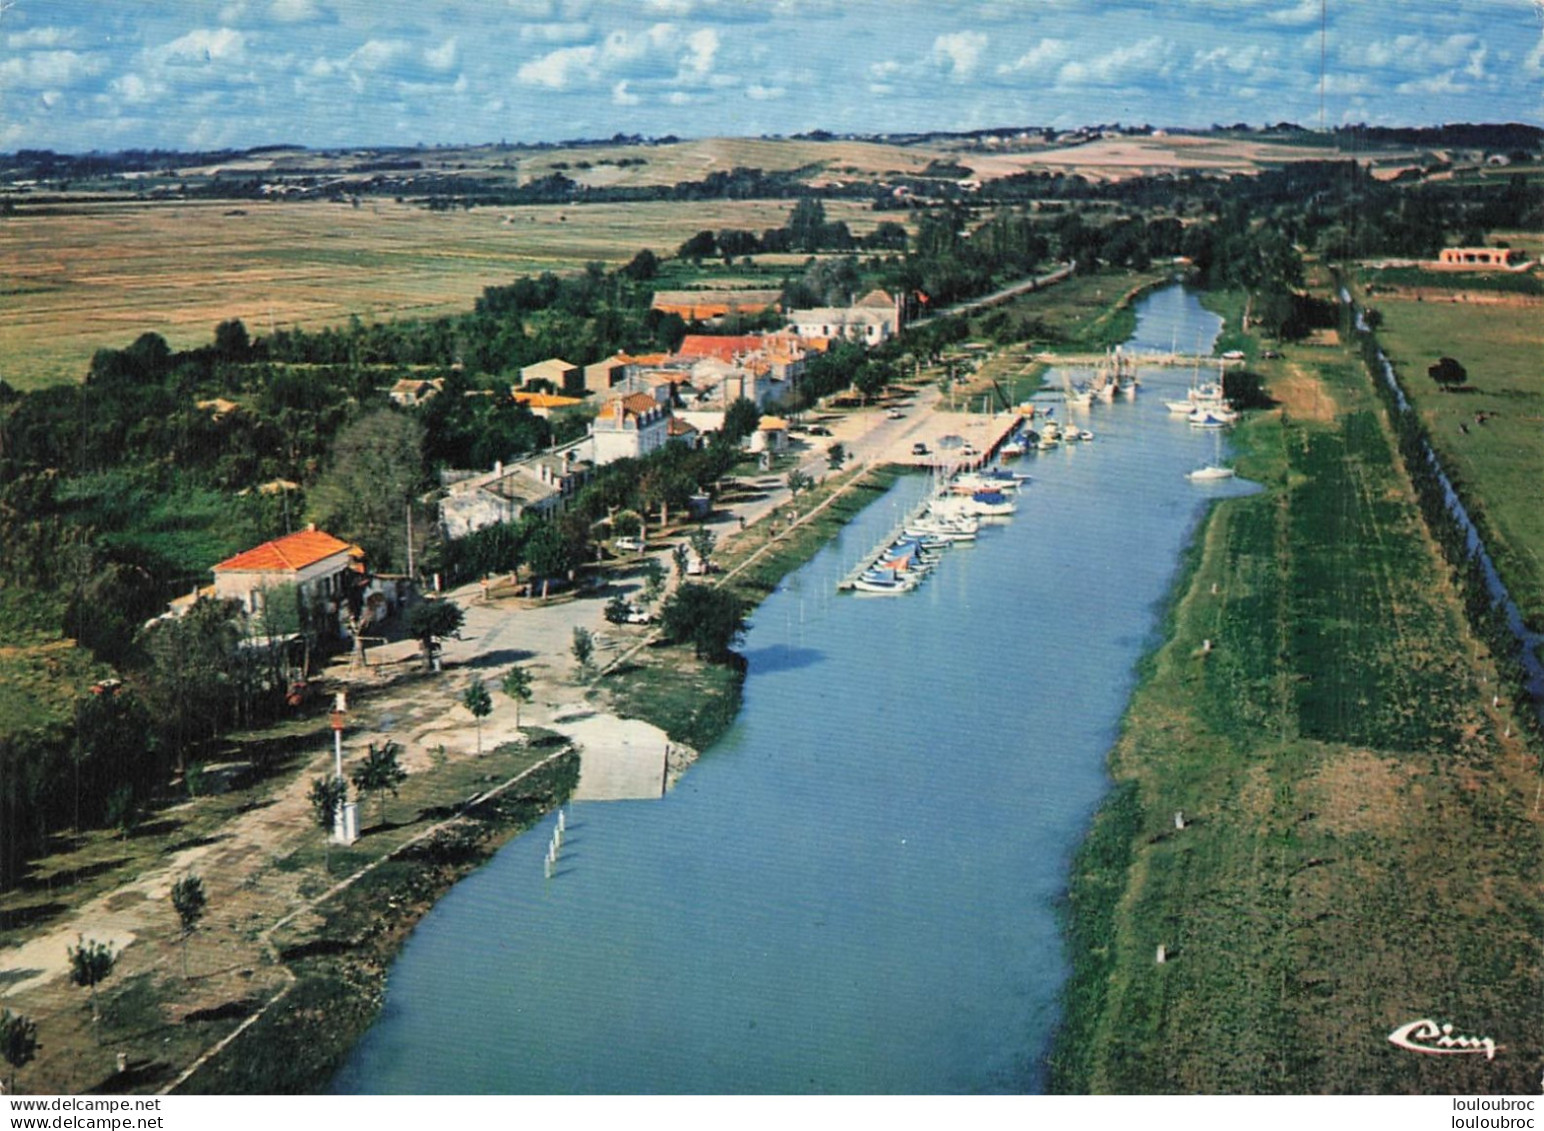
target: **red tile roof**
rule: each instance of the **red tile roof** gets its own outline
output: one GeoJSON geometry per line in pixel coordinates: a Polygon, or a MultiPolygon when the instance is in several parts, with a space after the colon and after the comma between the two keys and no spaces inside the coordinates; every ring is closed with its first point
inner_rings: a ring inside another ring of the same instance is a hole
{"type": "Polygon", "coordinates": [[[238,554],[214,566],[214,571],[259,571],[288,572],[297,571],[340,552],[354,552],[354,547],[325,532],[304,529],[238,554]]]}
{"type": "Polygon", "coordinates": [[[763,335],[724,336],[688,334],[684,337],[677,354],[684,357],[716,357],[724,361],[732,361],[736,355],[756,351],[764,348],[765,342],[763,335]]]}

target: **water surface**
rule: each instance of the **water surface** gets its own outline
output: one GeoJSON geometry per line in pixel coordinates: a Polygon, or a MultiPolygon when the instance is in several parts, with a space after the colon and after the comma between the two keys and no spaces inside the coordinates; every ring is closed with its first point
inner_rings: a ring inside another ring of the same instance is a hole
{"type": "MultiPolygon", "coordinates": [[[[758,608],[744,647],[750,665],[738,721],[663,800],[574,805],[558,875],[544,881],[542,863],[552,819],[457,886],[417,928],[392,971],[384,1012],[334,1081],[335,1091],[430,1093],[953,1093],[1039,1091],[1066,966],[1056,913],[1074,851],[1107,785],[1105,759],[1184,547],[1208,499],[1245,485],[1195,486],[1182,473],[1213,459],[1214,439],[1164,412],[1190,378],[1184,370],[1147,369],[1138,401],[1096,406],[1079,416],[1097,440],[1018,462],[1032,476],[1014,520],[948,555],[920,590],[900,598],[837,594],[836,585],[927,487],[921,478],[906,478],[758,608]]],[[[1209,347],[1219,323],[1177,286],[1144,300],[1134,348],[1209,347]]]]}

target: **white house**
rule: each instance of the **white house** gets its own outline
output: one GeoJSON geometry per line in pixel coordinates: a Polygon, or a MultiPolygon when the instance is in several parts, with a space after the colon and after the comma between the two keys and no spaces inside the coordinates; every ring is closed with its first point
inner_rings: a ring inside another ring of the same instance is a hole
{"type": "Polygon", "coordinates": [[[607,401],[591,426],[593,461],[598,467],[623,458],[638,458],[663,446],[668,440],[669,412],[656,397],[647,393],[634,393],[607,401]]]}

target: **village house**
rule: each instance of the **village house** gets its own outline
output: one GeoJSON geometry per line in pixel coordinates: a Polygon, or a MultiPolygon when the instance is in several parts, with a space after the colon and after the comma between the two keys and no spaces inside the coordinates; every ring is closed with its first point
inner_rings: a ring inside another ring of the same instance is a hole
{"type": "Polygon", "coordinates": [[[639,458],[663,446],[668,440],[669,410],[655,396],[648,393],[633,393],[606,401],[591,427],[590,436],[595,466],[601,466],[623,458],[639,458]]]}
{"type": "Polygon", "coordinates": [[[443,390],[443,379],[426,380],[409,378],[403,378],[394,383],[388,392],[388,397],[393,403],[403,407],[413,407],[426,401],[443,390]]]}
{"type": "Polygon", "coordinates": [[[525,406],[536,416],[549,420],[553,410],[578,405],[584,403],[581,398],[552,394],[521,391],[517,390],[512,393],[515,402],[525,406]]]}
{"type": "Polygon", "coordinates": [[[789,330],[804,339],[842,339],[861,342],[870,346],[877,345],[899,334],[903,325],[902,304],[884,291],[876,289],[847,307],[814,308],[789,312],[789,330]]]}
{"type": "Polygon", "coordinates": [[[1434,266],[1439,269],[1456,270],[1520,270],[1527,267],[1523,254],[1519,249],[1494,247],[1447,247],[1442,249],[1434,266]]]}
{"type": "Polygon", "coordinates": [[[501,523],[512,523],[529,514],[545,516],[560,515],[590,478],[594,467],[580,458],[577,448],[581,441],[557,451],[527,458],[507,465],[499,460],[491,471],[468,476],[450,484],[440,504],[440,525],[448,539],[462,538],[476,530],[501,523]]]}
{"type": "Polygon", "coordinates": [[[521,385],[528,387],[534,382],[543,381],[547,382],[556,390],[565,394],[575,394],[584,392],[584,374],[582,368],[559,358],[552,358],[520,368],[521,385]]]}
{"type": "Polygon", "coordinates": [[[668,355],[661,353],[646,355],[629,355],[625,353],[616,353],[609,357],[584,367],[584,389],[591,394],[608,394],[644,369],[663,365],[668,355]]]}
{"type": "Polygon", "coordinates": [[[312,526],[265,543],[220,562],[213,567],[214,585],[172,602],[170,615],[182,615],[199,597],[238,601],[249,620],[258,626],[273,592],[291,586],[298,587],[304,601],[317,601],[335,627],[350,593],[362,592],[365,580],[362,550],[312,526]]]}

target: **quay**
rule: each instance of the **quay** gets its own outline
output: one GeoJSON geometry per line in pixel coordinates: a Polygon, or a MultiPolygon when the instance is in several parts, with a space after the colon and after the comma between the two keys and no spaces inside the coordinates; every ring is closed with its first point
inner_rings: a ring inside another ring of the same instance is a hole
{"type": "MultiPolygon", "coordinates": [[[[1199,355],[1174,352],[1157,353],[1124,353],[1120,355],[1128,362],[1141,367],[1156,366],[1178,366],[1189,367],[1243,365],[1243,358],[1225,358],[1214,355],[1199,355]]],[[[1061,354],[1050,352],[1040,352],[1031,355],[1031,360],[1049,365],[1068,367],[1074,366],[1093,367],[1109,363],[1113,355],[1104,353],[1089,353],[1061,354]]]]}

